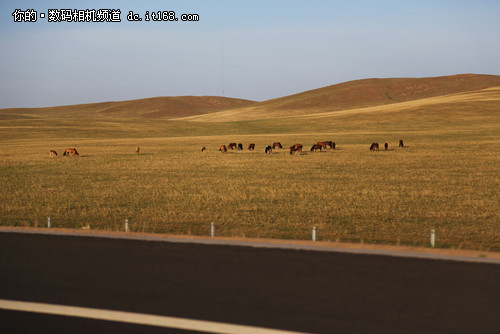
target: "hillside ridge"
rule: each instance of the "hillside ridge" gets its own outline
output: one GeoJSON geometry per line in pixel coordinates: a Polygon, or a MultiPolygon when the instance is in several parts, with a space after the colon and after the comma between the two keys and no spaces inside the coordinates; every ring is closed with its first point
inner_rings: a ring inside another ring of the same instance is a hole
{"type": "Polygon", "coordinates": [[[217,96],[188,96],[156,97],[124,101],[94,103],[41,108],[18,108],[0,109],[0,119],[27,118],[71,118],[75,117],[86,118],[100,117],[107,118],[176,119],[203,121],[232,121],[240,119],[262,119],[323,113],[387,105],[478,90],[500,86],[500,75],[459,74],[447,76],[419,78],[373,78],[349,81],[261,102],[217,96]]]}

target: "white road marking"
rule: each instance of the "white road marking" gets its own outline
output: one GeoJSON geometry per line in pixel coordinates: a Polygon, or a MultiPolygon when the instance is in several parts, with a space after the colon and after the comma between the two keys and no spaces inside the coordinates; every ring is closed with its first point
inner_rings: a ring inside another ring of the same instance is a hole
{"type": "Polygon", "coordinates": [[[99,309],[32,302],[25,302],[10,300],[0,299],[0,309],[56,315],[76,317],[108,321],[121,322],[135,324],[197,331],[211,333],[236,334],[306,334],[303,333],[281,330],[249,326],[198,320],[165,316],[152,315],[146,314],[99,309]]]}

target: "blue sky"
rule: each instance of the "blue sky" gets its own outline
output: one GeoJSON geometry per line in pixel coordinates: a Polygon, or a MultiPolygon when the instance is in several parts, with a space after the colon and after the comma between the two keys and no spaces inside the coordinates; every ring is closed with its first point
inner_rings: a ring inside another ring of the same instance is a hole
{"type": "Polygon", "coordinates": [[[461,73],[500,74],[500,1],[477,0],[473,1],[450,0],[308,1],[278,0],[226,1],[60,1],[21,1],[3,0],[0,5],[0,108],[17,107],[36,107],[125,100],[157,96],[216,95],[261,101],[351,80],[366,78],[442,76],[461,73]],[[31,23],[15,23],[12,14],[15,9],[33,9],[40,13],[53,9],[121,9],[121,23],[48,23],[47,18],[31,23]],[[127,13],[132,10],[144,19],[145,12],[173,10],[180,19],[176,22],[127,22],[127,13]],[[180,22],[181,13],[199,13],[199,22],[180,22]]]}

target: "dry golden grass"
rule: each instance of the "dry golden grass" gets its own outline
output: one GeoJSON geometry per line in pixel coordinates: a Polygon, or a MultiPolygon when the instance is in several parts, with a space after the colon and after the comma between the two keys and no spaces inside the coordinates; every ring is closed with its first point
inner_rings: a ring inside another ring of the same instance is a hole
{"type": "MultiPolygon", "coordinates": [[[[409,148],[397,149],[397,136],[385,135],[391,150],[370,153],[366,144],[357,143],[365,136],[351,135],[337,137],[338,150],[318,153],[304,152],[299,156],[290,156],[287,150],[276,150],[271,156],[262,153],[264,145],[278,139],[287,144],[302,142],[307,148],[321,137],[314,135],[257,136],[144,139],[140,156],[133,154],[137,140],[81,140],[78,144],[81,158],[49,158],[47,145],[21,140],[2,151],[0,205],[3,225],[44,225],[47,217],[51,217],[54,225],[62,227],[80,227],[90,223],[92,229],[122,229],[124,218],[130,218],[133,231],[187,234],[208,234],[210,221],[217,223],[218,235],[307,239],[313,226],[318,226],[320,239],[381,243],[426,245],[430,229],[437,229],[438,246],[499,250],[498,184],[498,144],[486,137],[475,139],[469,134],[464,133],[469,149],[449,143],[443,145],[436,134],[424,132],[405,137],[409,148]],[[256,143],[257,151],[218,153],[218,145],[232,140],[256,143]],[[199,152],[202,145],[208,148],[208,152],[199,152]]],[[[50,142],[52,149],[64,146],[61,142],[50,142]]]]}

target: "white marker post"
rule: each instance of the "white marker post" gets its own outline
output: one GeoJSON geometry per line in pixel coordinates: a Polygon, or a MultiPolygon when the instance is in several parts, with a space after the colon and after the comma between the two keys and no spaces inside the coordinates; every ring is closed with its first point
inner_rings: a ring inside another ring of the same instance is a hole
{"type": "Polygon", "coordinates": [[[212,221],[211,224],[210,234],[212,238],[215,237],[215,225],[212,221]]]}
{"type": "Polygon", "coordinates": [[[431,247],[434,248],[435,246],[435,230],[433,230],[435,229],[431,230],[430,243],[431,247]]]}
{"type": "Polygon", "coordinates": [[[312,230],[312,241],[317,241],[317,227],[313,227],[312,230]]]}
{"type": "Polygon", "coordinates": [[[125,219],[125,232],[129,232],[129,219],[125,219]]]}
{"type": "Polygon", "coordinates": [[[47,228],[49,228],[50,230],[51,226],[51,219],[49,216],[47,219],[47,228]]]}

